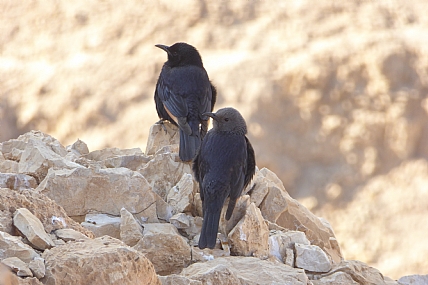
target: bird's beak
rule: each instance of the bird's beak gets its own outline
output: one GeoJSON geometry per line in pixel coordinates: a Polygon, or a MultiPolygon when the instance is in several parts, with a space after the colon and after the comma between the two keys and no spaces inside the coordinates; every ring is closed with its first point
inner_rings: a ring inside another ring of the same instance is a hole
{"type": "Polygon", "coordinates": [[[169,50],[169,46],[158,44],[155,45],[155,46],[163,50],[169,54],[167,55],[172,55],[170,51],[169,50]]]}
{"type": "Polygon", "coordinates": [[[211,112],[207,112],[202,114],[204,116],[208,116],[214,119],[215,121],[216,119],[216,114],[211,112]]]}

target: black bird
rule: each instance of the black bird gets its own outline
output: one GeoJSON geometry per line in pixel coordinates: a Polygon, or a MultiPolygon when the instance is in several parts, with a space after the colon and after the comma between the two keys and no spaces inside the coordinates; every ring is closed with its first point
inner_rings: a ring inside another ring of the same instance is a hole
{"type": "Polygon", "coordinates": [[[180,141],[179,154],[181,161],[190,161],[194,158],[202,140],[207,132],[208,124],[208,117],[203,115],[203,113],[212,111],[216,100],[216,90],[210,81],[206,71],[203,66],[202,60],[196,48],[186,43],[176,43],[172,46],[158,45],[154,45],[168,53],[168,59],[164,64],[157,82],[154,96],[157,112],[161,122],[167,120],[179,127],[180,141]]]}
{"type": "Polygon", "coordinates": [[[232,108],[223,108],[214,113],[204,113],[213,119],[213,128],[207,133],[195,158],[192,166],[195,178],[199,183],[201,199],[203,204],[203,223],[198,246],[202,249],[207,247],[212,248],[215,246],[221,212],[225,200],[230,197],[226,215],[226,220],[230,219],[237,200],[245,187],[249,184],[255,172],[255,156],[253,148],[246,136],[247,130],[245,120],[237,110],[232,108]]]}

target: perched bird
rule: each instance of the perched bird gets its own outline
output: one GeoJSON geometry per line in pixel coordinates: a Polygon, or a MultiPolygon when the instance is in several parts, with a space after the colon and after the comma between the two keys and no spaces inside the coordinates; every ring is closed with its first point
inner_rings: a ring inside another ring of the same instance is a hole
{"type": "Polygon", "coordinates": [[[202,249],[207,247],[212,248],[215,246],[219,223],[220,216],[223,205],[229,196],[230,198],[226,214],[226,220],[230,219],[237,200],[245,187],[249,184],[255,172],[255,156],[253,148],[246,136],[247,129],[245,120],[237,110],[232,108],[223,108],[214,113],[204,113],[213,119],[213,128],[207,133],[193,162],[192,168],[196,179],[199,183],[201,199],[203,204],[203,223],[198,246],[202,249]]]}
{"type": "Polygon", "coordinates": [[[216,98],[216,90],[210,81],[206,71],[203,66],[202,60],[196,48],[186,43],[176,43],[172,46],[158,45],[154,45],[167,53],[168,59],[163,66],[157,82],[154,96],[157,112],[161,122],[167,120],[179,127],[180,143],[179,154],[181,161],[190,161],[194,158],[202,140],[207,132],[209,118],[202,113],[213,111],[216,98]]]}

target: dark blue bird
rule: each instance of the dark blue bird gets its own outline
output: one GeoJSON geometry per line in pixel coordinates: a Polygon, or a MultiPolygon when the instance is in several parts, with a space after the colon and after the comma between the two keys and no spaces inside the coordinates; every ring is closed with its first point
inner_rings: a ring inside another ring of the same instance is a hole
{"type": "Polygon", "coordinates": [[[204,113],[213,119],[213,128],[207,133],[195,158],[192,165],[195,178],[199,183],[201,199],[203,204],[203,223],[198,246],[202,249],[207,247],[214,248],[218,230],[221,211],[227,197],[230,197],[225,219],[230,219],[237,200],[245,187],[249,184],[255,172],[255,156],[253,148],[246,136],[247,130],[245,120],[237,110],[232,108],[223,108],[214,113],[204,113]]]}
{"type": "Polygon", "coordinates": [[[179,127],[180,142],[179,153],[181,161],[190,161],[194,158],[202,140],[207,132],[208,122],[208,117],[201,114],[212,111],[216,100],[216,90],[210,81],[206,71],[203,66],[202,60],[196,48],[186,43],[177,43],[169,47],[164,45],[155,45],[168,53],[168,59],[164,64],[156,85],[154,98],[158,115],[161,121],[167,120],[179,127]]]}

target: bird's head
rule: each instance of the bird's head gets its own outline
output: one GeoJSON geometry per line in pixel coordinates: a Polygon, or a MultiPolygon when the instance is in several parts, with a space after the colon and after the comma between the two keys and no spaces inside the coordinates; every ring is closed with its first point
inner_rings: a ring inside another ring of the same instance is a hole
{"type": "Polygon", "coordinates": [[[234,133],[236,134],[245,135],[247,132],[247,128],[246,123],[244,119],[240,113],[236,109],[229,107],[220,109],[215,113],[208,112],[203,114],[205,116],[210,116],[213,120],[213,129],[217,131],[234,133]]]}
{"type": "Polygon", "coordinates": [[[173,67],[179,66],[194,65],[203,67],[202,59],[195,47],[183,42],[179,42],[171,46],[168,46],[159,44],[155,45],[157,47],[167,52],[168,57],[168,61],[165,63],[173,67]]]}

